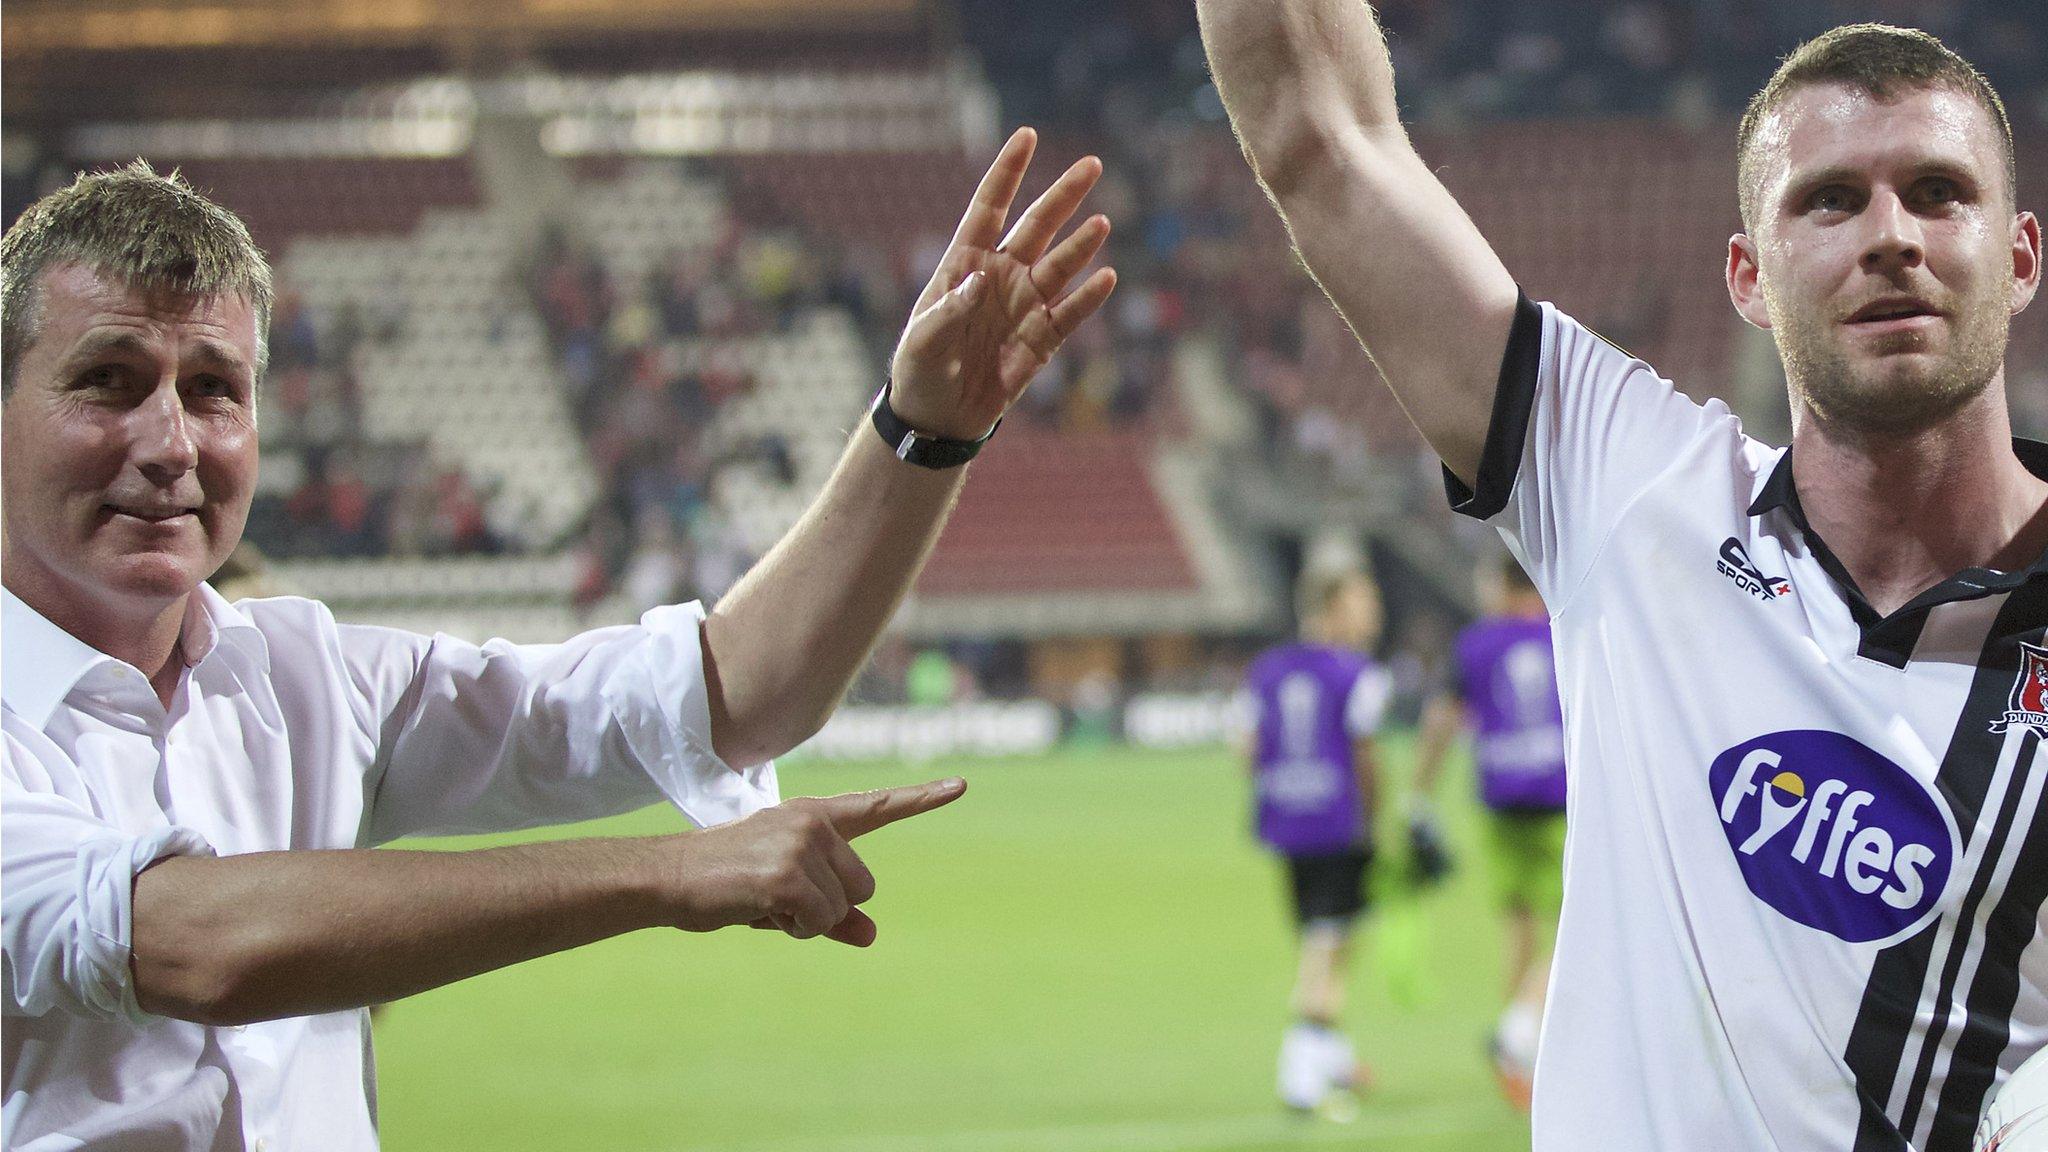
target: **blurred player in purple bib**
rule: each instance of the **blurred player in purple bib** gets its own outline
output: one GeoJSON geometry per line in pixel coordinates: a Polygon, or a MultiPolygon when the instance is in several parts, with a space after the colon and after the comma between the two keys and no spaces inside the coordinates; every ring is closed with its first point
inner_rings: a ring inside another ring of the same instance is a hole
{"type": "Polygon", "coordinates": [[[1285,1036],[1279,1056],[1278,1091],[1286,1106],[1339,1119],[1356,1116],[1356,1094],[1365,1077],[1351,1044],[1339,1028],[1353,925],[1366,906],[1364,877],[1373,855],[1371,823],[1376,767],[1373,739],[1385,709],[1390,678],[1363,650],[1377,638],[1382,616],[1377,588],[1365,573],[1348,569],[1309,575],[1303,582],[1300,610],[1302,639],[1263,652],[1247,672],[1246,692],[1255,714],[1252,762],[1259,838],[1287,861],[1300,940],[1299,969],[1291,1004],[1298,1018],[1285,1036]]]}
{"type": "Polygon", "coordinates": [[[1460,726],[1470,729],[1480,797],[1487,811],[1485,834],[1495,895],[1508,925],[1507,1005],[1490,1045],[1504,1093],[1520,1108],[1528,1110],[1549,967],[1547,940],[1554,932],[1561,901],[1565,822],[1566,774],[1562,720],[1548,615],[1540,595],[1514,557],[1503,554],[1488,598],[1493,612],[1461,632],[1455,644],[1450,686],[1426,709],[1409,827],[1418,858],[1442,857],[1433,809],[1435,787],[1460,726]]]}

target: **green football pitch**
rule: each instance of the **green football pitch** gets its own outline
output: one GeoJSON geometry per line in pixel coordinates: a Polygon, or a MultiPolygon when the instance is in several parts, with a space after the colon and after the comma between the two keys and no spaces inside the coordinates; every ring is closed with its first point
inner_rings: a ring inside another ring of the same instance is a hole
{"type": "MultiPolygon", "coordinates": [[[[1292,971],[1292,943],[1278,867],[1249,837],[1245,781],[1236,758],[1222,749],[1172,753],[1067,749],[1047,757],[909,765],[791,763],[781,771],[784,795],[825,794],[961,773],[971,789],[951,807],[890,827],[857,843],[878,877],[878,944],[866,951],[741,929],[703,936],[651,930],[508,969],[391,1005],[376,1025],[384,1145],[392,1152],[717,1149],[732,1152],[1056,1152],[1085,1149],[1222,1152],[1313,1147],[1491,1152],[1528,1147],[1527,1125],[1498,1098],[1482,1048],[1500,997],[1500,938],[1471,848],[1468,802],[1446,811],[1463,866],[1445,887],[1420,899],[1396,897],[1363,933],[1348,1023],[1378,1081],[1354,1125],[1297,1119],[1276,1106],[1271,1079],[1292,971]]],[[[644,834],[677,830],[679,817],[655,809],[559,834],[644,834]]],[[[1405,741],[1388,753],[1393,774],[1406,765],[1405,741]]]]}

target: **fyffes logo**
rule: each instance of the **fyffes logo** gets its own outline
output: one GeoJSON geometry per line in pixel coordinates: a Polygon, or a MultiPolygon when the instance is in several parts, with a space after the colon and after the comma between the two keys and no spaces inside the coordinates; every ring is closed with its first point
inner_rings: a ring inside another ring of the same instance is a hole
{"type": "Polygon", "coordinates": [[[1890,942],[1909,934],[1933,915],[1959,853],[1953,821],[1926,786],[1900,766],[1848,736],[1816,729],[1769,733],[1725,751],[1712,763],[1708,777],[1723,829],[1749,889],[1759,899],[1794,921],[1853,943],[1890,942]]]}

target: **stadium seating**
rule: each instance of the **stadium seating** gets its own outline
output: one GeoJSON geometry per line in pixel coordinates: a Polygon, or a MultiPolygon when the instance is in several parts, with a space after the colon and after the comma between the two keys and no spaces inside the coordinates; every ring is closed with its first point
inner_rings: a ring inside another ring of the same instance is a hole
{"type": "Polygon", "coordinates": [[[921,596],[1018,594],[1078,591],[1193,591],[1197,579],[1148,471],[1152,449],[1143,433],[1107,433],[1082,437],[1034,429],[1018,429],[980,463],[917,588],[921,596]]]}
{"type": "Polygon", "coordinates": [[[517,510],[528,546],[552,545],[585,511],[595,492],[552,360],[533,317],[520,311],[507,286],[516,259],[512,235],[479,211],[431,210],[413,234],[398,242],[322,236],[295,244],[283,264],[285,277],[311,302],[335,309],[350,301],[369,309],[385,294],[397,294],[405,303],[407,322],[398,341],[365,349],[360,363],[366,432],[375,439],[425,438],[435,451],[491,485],[517,510]]]}
{"type": "MultiPolygon", "coordinates": [[[[1395,536],[1415,511],[1421,444],[1352,336],[1293,265],[1283,231],[1218,125],[1181,133],[1166,156],[1181,172],[1151,171],[1160,154],[1124,149],[1129,182],[1172,189],[1165,202],[1201,225],[1206,255],[1148,250],[1126,288],[1175,288],[1214,339],[1176,344],[1240,398],[1257,373],[1249,356],[1281,356],[1299,394],[1281,415],[1336,422],[1307,436],[1357,458],[1345,484],[1287,467],[1230,485],[1211,441],[1179,431],[1171,403],[1152,405],[1140,420],[1080,434],[1020,415],[982,463],[913,598],[912,627],[986,626],[1143,628],[1195,604],[1251,603],[1242,531],[1265,520],[1296,530],[1304,508],[1395,536]],[[1245,496],[1234,505],[1212,499],[1225,486],[1245,496]]],[[[558,350],[520,282],[533,260],[530,225],[490,196],[475,153],[444,159],[336,157],[197,159],[179,167],[244,216],[278,261],[281,284],[327,322],[345,306],[402,316],[396,338],[366,343],[357,354],[364,435],[377,444],[419,446],[491,492],[494,523],[517,526],[511,547],[538,557],[476,562],[454,574],[481,615],[532,636],[565,611],[578,579],[561,552],[606,493],[558,350]]],[[[1728,132],[1622,119],[1418,131],[1419,146],[1532,296],[1553,300],[1654,364],[1694,395],[1741,399],[1744,364],[1718,270],[1736,222],[1728,132]]],[[[962,147],[893,147],[886,131],[838,146],[782,135],[693,163],[590,152],[562,162],[571,197],[560,220],[617,286],[642,283],[677,253],[727,251],[736,219],[750,232],[877,254],[907,283],[938,253],[985,158],[962,147]]],[[[702,425],[703,451],[718,461],[707,496],[755,555],[783,535],[814,496],[881,377],[879,359],[898,319],[866,332],[841,308],[813,304],[762,329],[671,338],[658,351],[677,372],[724,364],[748,379],[702,425]]],[[[755,115],[842,103],[920,117],[944,84],[822,74],[728,79],[716,106],[728,130],[755,115]]],[[[405,561],[353,560],[289,565],[288,578],[385,619],[435,610],[448,592],[405,561]]],[[[642,79],[584,91],[585,103],[606,115],[657,114],[702,96],[642,79]]],[[[2030,317],[2015,325],[2015,380],[2041,379],[2048,327],[2030,317]]],[[[1027,198],[1088,143],[1058,137],[1045,143],[1027,198]]],[[[276,500],[302,472],[289,448],[272,462],[268,490],[276,500]]],[[[1157,245],[1141,220],[1124,220],[1119,243],[1157,245]]]]}
{"type": "MultiPolygon", "coordinates": [[[[1134,431],[1077,439],[1019,423],[1006,430],[1001,447],[976,466],[975,478],[916,594],[920,612],[948,599],[982,605],[997,628],[1078,592],[1186,598],[1201,590],[1201,579],[1151,472],[1157,449],[1148,433],[1134,431]]],[[[688,369],[718,355],[744,366],[754,383],[718,410],[707,438],[712,453],[732,451],[771,434],[787,446],[794,475],[783,479],[762,463],[722,469],[714,495],[757,553],[782,535],[815,496],[851,427],[882,378],[876,358],[843,311],[819,307],[786,331],[682,342],[678,363],[688,369]]],[[[960,153],[841,153],[732,157],[717,166],[736,204],[746,204],[755,218],[788,222],[800,234],[880,246],[901,266],[944,241],[979,173],[978,165],[960,153]]],[[[683,182],[675,168],[654,170],[583,158],[576,165],[591,196],[634,180],[683,182]]],[[[625,245],[592,230],[614,275],[639,273],[629,254],[659,249],[651,235],[625,245]]],[[[889,332],[868,334],[873,343],[893,338],[894,317],[889,332]]],[[[1204,502],[1208,494],[1195,488],[1184,499],[1204,502]]]]}
{"type": "MultiPolygon", "coordinates": [[[[1227,628],[1267,617],[1275,603],[1268,589],[1260,585],[1237,531],[1217,517],[1212,494],[1219,481],[1206,458],[1179,459],[1157,430],[1174,426],[1171,396],[1138,424],[1104,434],[1057,433],[1021,418],[1010,423],[997,450],[976,465],[974,479],[903,620],[914,634],[1001,630],[1030,632],[1145,630],[1169,618],[1227,628]]],[[[876,247],[913,275],[938,251],[981,171],[982,158],[953,153],[732,157],[720,163],[739,201],[840,243],[876,247]]],[[[1047,141],[1023,196],[1030,197],[1083,150],[1070,141],[1047,141]]]]}
{"type": "Polygon", "coordinates": [[[416,230],[430,209],[475,209],[481,204],[473,168],[466,157],[435,159],[345,157],[290,157],[187,160],[156,158],[159,168],[178,167],[190,182],[242,216],[258,243],[276,258],[302,236],[405,236],[416,230]]]}
{"type": "Polygon", "coordinates": [[[943,241],[980,172],[964,154],[957,152],[900,153],[782,154],[734,157],[724,162],[737,196],[764,196],[789,220],[821,235],[867,241],[908,256],[915,245],[934,236],[943,241]]]}

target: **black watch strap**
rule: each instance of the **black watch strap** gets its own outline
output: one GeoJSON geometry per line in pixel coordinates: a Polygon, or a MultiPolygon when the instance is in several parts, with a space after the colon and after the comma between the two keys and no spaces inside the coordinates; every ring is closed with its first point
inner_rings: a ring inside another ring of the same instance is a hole
{"type": "Polygon", "coordinates": [[[918,433],[895,412],[889,403],[890,387],[886,383],[871,407],[871,421],[877,432],[898,458],[915,465],[931,469],[945,469],[959,466],[973,459],[1001,425],[1000,419],[981,439],[971,441],[940,438],[918,433]]]}

